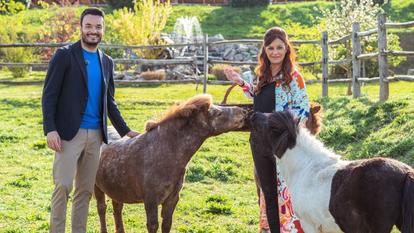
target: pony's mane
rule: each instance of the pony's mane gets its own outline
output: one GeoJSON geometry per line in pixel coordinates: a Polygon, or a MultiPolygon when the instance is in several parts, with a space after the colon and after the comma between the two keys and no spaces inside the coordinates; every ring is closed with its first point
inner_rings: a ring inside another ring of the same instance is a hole
{"type": "Polygon", "coordinates": [[[296,143],[296,138],[299,131],[299,121],[293,117],[292,113],[285,111],[279,112],[273,112],[269,117],[269,121],[268,121],[270,132],[271,130],[272,135],[277,135],[274,147],[275,148],[274,153],[277,157],[281,158],[281,156],[285,153],[287,149],[290,149],[294,147],[296,143]]]}
{"type": "Polygon", "coordinates": [[[336,154],[324,146],[324,144],[314,136],[312,132],[305,128],[299,127],[297,121],[290,112],[273,112],[269,118],[269,129],[279,136],[276,138],[274,154],[280,158],[287,150],[297,146],[301,147],[305,151],[316,156],[319,155],[324,156],[331,159],[339,160],[340,156],[336,154]]]}
{"type": "Polygon", "coordinates": [[[159,119],[147,121],[145,127],[146,131],[149,131],[155,128],[161,124],[172,119],[179,118],[188,118],[192,116],[196,113],[209,109],[212,104],[212,99],[211,95],[204,94],[200,94],[193,97],[182,103],[178,105],[175,105],[171,107],[164,113],[162,115],[159,119]]]}
{"type": "Polygon", "coordinates": [[[328,158],[339,160],[341,156],[335,153],[326,147],[323,142],[318,139],[313,135],[312,136],[311,132],[305,129],[301,128],[297,136],[297,146],[302,148],[302,150],[307,151],[307,153],[314,155],[312,156],[317,156],[319,155],[328,158]]]}

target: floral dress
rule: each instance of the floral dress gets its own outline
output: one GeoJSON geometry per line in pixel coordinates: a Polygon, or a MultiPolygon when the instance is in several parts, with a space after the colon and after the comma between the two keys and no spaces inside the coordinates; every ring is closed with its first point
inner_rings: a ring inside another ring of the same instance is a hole
{"type": "MultiPolygon", "coordinates": [[[[290,111],[297,117],[299,117],[302,123],[306,120],[309,115],[309,100],[307,95],[305,83],[303,78],[299,72],[295,71],[292,75],[292,80],[289,85],[285,85],[281,75],[276,79],[275,88],[275,111],[290,111]]],[[[304,233],[299,220],[294,212],[290,194],[285,181],[281,175],[277,163],[277,178],[278,196],[280,228],[280,233],[304,233]]],[[[254,77],[253,73],[251,71],[243,73],[242,77],[244,81],[243,91],[247,97],[252,99],[254,96],[254,91],[253,81],[254,77]]],[[[267,221],[265,204],[263,192],[260,190],[260,229],[269,229],[267,221]]]]}

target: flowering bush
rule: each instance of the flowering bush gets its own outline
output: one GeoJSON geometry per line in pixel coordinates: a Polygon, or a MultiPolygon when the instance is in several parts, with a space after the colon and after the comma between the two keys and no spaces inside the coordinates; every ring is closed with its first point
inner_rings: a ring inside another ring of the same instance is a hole
{"type": "MultiPolygon", "coordinates": [[[[31,42],[36,40],[36,34],[34,30],[27,26],[24,22],[24,17],[20,16],[19,17],[11,16],[2,16],[0,19],[0,43],[24,43],[31,42]],[[9,22],[13,22],[13,26],[7,26],[11,23],[9,22]]],[[[31,48],[2,48],[0,51],[0,61],[3,62],[22,63],[26,63],[36,61],[38,57],[35,52],[35,49],[31,48]]],[[[18,67],[16,68],[9,68],[14,78],[25,77],[28,73],[29,69],[22,67],[18,67]]]]}
{"type": "MultiPolygon", "coordinates": [[[[57,12],[51,18],[45,21],[43,26],[39,33],[39,42],[48,43],[73,42],[79,39],[79,17],[76,8],[72,7],[59,7],[58,9],[53,9],[57,12]]],[[[54,48],[43,48],[41,52],[43,59],[48,60],[50,59],[54,52],[54,48]]],[[[57,6],[52,7],[57,8],[57,6]]]]}
{"type": "MultiPolygon", "coordinates": [[[[380,4],[376,4],[373,0],[340,0],[334,8],[330,9],[320,9],[323,16],[318,30],[328,32],[329,40],[335,40],[352,33],[352,22],[360,22],[360,31],[365,31],[371,29],[377,28],[377,17],[379,14],[384,12],[380,4]]],[[[352,46],[349,40],[346,44],[330,48],[330,57],[336,60],[350,58],[352,51],[352,46]]],[[[361,38],[362,53],[369,53],[377,50],[377,34],[375,34],[370,36],[361,38]]],[[[401,50],[398,37],[389,33],[387,36],[389,49],[390,48],[397,50],[401,50]]],[[[403,57],[390,57],[389,60],[390,64],[395,66],[406,59],[403,57]]],[[[368,75],[375,76],[378,72],[378,66],[366,66],[368,75]]],[[[342,65],[340,66],[350,74],[352,64],[342,65]]]]}
{"type": "MultiPolygon", "coordinates": [[[[115,10],[112,15],[108,15],[106,19],[107,25],[107,34],[106,38],[109,38],[109,43],[117,44],[138,45],[157,45],[162,44],[161,33],[165,26],[168,17],[171,11],[171,6],[168,0],[162,4],[160,0],[144,0],[134,5],[134,12],[130,9],[124,8],[119,10],[115,10]]],[[[133,51],[141,57],[148,58],[156,58],[160,51],[156,50],[147,50],[137,49],[133,51]]]]}
{"type": "Polygon", "coordinates": [[[0,14],[4,14],[6,13],[10,14],[14,14],[25,9],[25,5],[20,2],[12,0],[0,0],[0,14]]]}

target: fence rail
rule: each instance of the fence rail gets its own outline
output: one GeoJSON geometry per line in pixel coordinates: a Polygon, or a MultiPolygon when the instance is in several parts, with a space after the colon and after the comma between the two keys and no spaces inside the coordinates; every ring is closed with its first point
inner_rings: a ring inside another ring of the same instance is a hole
{"type": "MultiPolygon", "coordinates": [[[[377,28],[371,29],[363,32],[359,32],[359,22],[354,22],[352,30],[352,34],[356,35],[353,39],[353,49],[352,53],[353,59],[353,68],[352,66],[353,74],[353,87],[354,97],[360,97],[359,75],[360,77],[360,61],[367,59],[377,58],[378,62],[379,70],[379,78],[380,88],[379,99],[383,101],[387,100],[389,96],[389,81],[392,80],[388,78],[388,56],[414,56],[414,51],[387,51],[387,28],[406,28],[414,26],[414,21],[407,22],[401,23],[386,23],[386,14],[379,14],[377,21],[377,28]],[[362,37],[371,35],[376,33],[378,36],[378,44],[377,51],[372,53],[361,54],[360,41],[362,37]]],[[[412,81],[409,77],[406,81],[412,81]]]]}
{"type": "MultiPolygon", "coordinates": [[[[193,64],[195,63],[195,59],[191,58],[188,58],[184,59],[113,59],[114,63],[117,64],[137,64],[151,66],[169,65],[188,64],[193,64]]],[[[0,67],[4,66],[5,67],[19,68],[22,67],[43,67],[41,68],[47,67],[49,63],[47,62],[43,62],[39,63],[0,63],[0,67]]]]}
{"type": "Polygon", "coordinates": [[[414,25],[414,21],[408,21],[410,22],[396,23],[385,23],[385,27],[388,28],[402,28],[413,27],[414,25]]]}
{"type": "Polygon", "coordinates": [[[378,29],[374,28],[376,29],[372,29],[367,31],[362,32],[358,32],[357,35],[359,37],[370,36],[370,35],[378,33],[378,29]]]}
{"type": "Polygon", "coordinates": [[[328,43],[329,45],[340,44],[345,43],[345,42],[350,40],[351,39],[351,35],[347,35],[343,37],[336,40],[330,41],[328,43]]]}

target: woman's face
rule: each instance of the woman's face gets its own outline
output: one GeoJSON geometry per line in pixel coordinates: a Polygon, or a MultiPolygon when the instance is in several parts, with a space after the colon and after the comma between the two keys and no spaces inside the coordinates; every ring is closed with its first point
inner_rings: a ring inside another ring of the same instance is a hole
{"type": "Polygon", "coordinates": [[[269,60],[271,64],[280,64],[282,63],[287,51],[287,47],[283,41],[279,39],[275,39],[272,43],[265,47],[265,50],[267,57],[269,60]]]}

